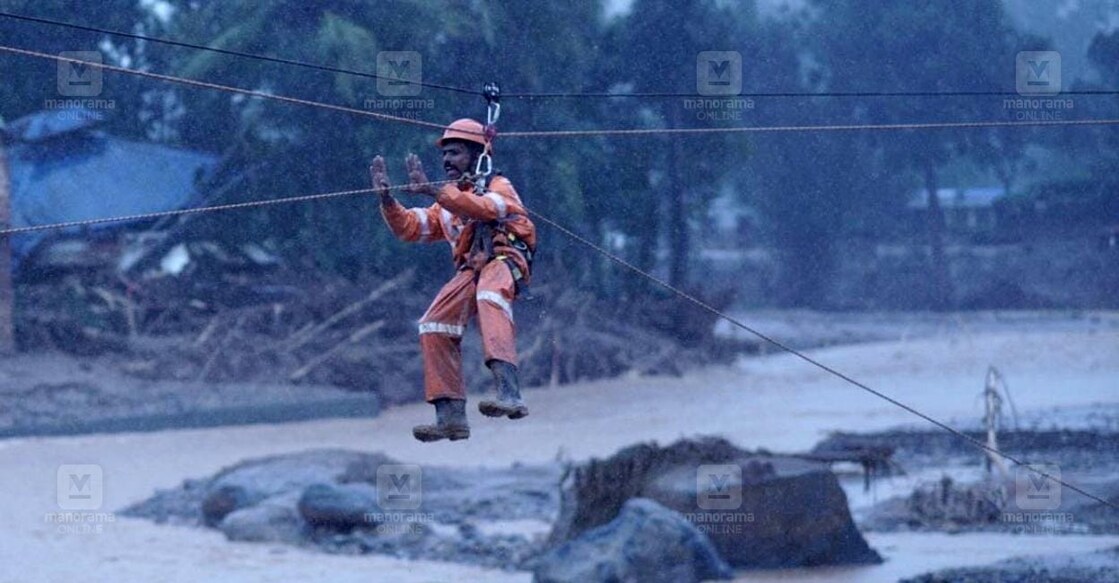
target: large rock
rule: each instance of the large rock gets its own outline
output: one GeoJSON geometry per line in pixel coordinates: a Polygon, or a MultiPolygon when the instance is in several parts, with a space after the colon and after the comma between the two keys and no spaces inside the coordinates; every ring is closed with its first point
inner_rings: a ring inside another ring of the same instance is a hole
{"type": "Polygon", "coordinates": [[[871,549],[857,529],[850,514],[846,496],[834,475],[822,464],[797,459],[772,456],[750,456],[715,466],[686,465],[667,470],[650,481],[644,491],[645,495],[684,515],[709,537],[723,558],[736,567],[771,568],[881,562],[881,557],[871,549]]]}
{"type": "Polygon", "coordinates": [[[209,486],[209,492],[242,490],[238,495],[248,500],[263,500],[283,493],[300,492],[312,484],[351,481],[354,475],[375,475],[376,468],[385,463],[394,463],[392,459],[380,454],[369,454],[338,450],[313,450],[304,452],[256,459],[244,462],[223,470],[214,477],[209,486]]]}
{"type": "Polygon", "coordinates": [[[231,541],[300,543],[305,537],[307,526],[295,508],[291,495],[284,495],[267,500],[256,505],[234,511],[225,517],[219,524],[219,528],[231,541]]]}
{"type": "Polygon", "coordinates": [[[712,579],[730,579],[734,572],[718,555],[708,538],[680,515],[650,500],[638,498],[627,501],[618,516],[608,524],[586,531],[579,537],[553,549],[540,558],[534,573],[535,583],[610,582],[686,583],[712,579]]]}
{"type": "Polygon", "coordinates": [[[218,525],[228,515],[238,510],[249,507],[261,500],[260,494],[254,495],[241,486],[227,484],[208,491],[201,503],[201,511],[204,524],[213,527],[218,525]]]}
{"type": "Polygon", "coordinates": [[[356,483],[343,485],[329,484],[314,484],[304,490],[297,506],[300,514],[307,523],[313,526],[347,532],[357,527],[374,527],[377,523],[376,517],[382,513],[377,503],[376,489],[367,484],[356,483]]]}
{"type": "Polygon", "coordinates": [[[605,460],[592,460],[571,470],[563,481],[560,514],[549,540],[549,546],[557,546],[613,519],[628,499],[640,497],[651,499],[677,511],[710,536],[723,558],[732,566],[750,568],[872,563],[882,562],[880,556],[870,548],[855,527],[842,489],[826,464],[789,457],[744,451],[721,439],[683,440],[665,447],[650,443],[630,447],[605,460]],[[720,489],[713,499],[711,489],[720,489]]]}

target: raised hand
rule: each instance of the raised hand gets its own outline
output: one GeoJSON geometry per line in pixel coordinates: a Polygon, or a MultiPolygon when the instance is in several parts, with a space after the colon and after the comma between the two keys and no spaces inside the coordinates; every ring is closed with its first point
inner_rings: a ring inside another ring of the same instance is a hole
{"type": "Polygon", "coordinates": [[[424,194],[430,196],[436,196],[438,191],[435,186],[428,184],[429,181],[423,168],[422,162],[418,156],[411,152],[406,158],[406,166],[410,182],[408,189],[411,192],[417,194],[424,194]]]}
{"type": "Polygon", "coordinates": [[[370,169],[372,188],[377,189],[377,193],[384,199],[391,198],[390,190],[391,186],[387,173],[387,168],[384,160],[382,156],[378,155],[371,161],[370,169]]]}

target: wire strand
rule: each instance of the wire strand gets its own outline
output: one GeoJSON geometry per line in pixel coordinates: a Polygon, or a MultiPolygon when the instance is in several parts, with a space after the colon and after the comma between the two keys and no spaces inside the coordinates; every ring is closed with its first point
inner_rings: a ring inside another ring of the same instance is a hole
{"type": "Polygon", "coordinates": [[[930,122],[885,124],[854,124],[787,126],[719,127],[705,128],[654,128],[587,130],[554,130],[501,132],[500,137],[512,138],[533,137],[581,137],[601,135],[612,136],[634,136],[668,134],[756,133],[807,132],[852,131],[876,131],[977,128],[1113,125],[1119,125],[1119,119],[1089,119],[1085,120],[1007,121],[930,122]]]}
{"type": "MultiPolygon", "coordinates": [[[[1017,458],[993,448],[912,407],[866,385],[760,332],[651,274],[647,273],[587,239],[534,211],[527,209],[528,213],[628,269],[635,272],[743,330],[779,348],[970,443],[974,446],[999,456],[1082,495],[1117,510],[1119,506],[1025,463],[1017,458]]],[[[533,131],[505,132],[504,137],[556,137],[606,135],[692,134],[739,132],[840,131],[1044,126],[1116,125],[1119,120],[1111,119],[1023,122],[970,122],[752,127],[533,131]]],[[[90,62],[0,45],[0,51],[64,62],[79,63],[119,72],[200,87],[363,115],[390,121],[395,121],[443,129],[443,125],[330,104],[277,95],[99,63],[90,62]]],[[[0,236],[53,229],[199,213],[212,212],[339,197],[375,192],[379,189],[371,188],[267,200],[67,222],[0,230],[0,236]]],[[[445,184],[452,181],[424,183],[428,185],[445,184]]],[[[388,188],[394,190],[410,187],[406,185],[388,188]]]]}
{"type": "Polygon", "coordinates": [[[196,87],[217,90],[237,94],[287,103],[315,107],[388,121],[404,123],[441,130],[446,126],[437,123],[380,113],[344,106],[297,98],[192,79],[161,74],[107,64],[86,61],[19,48],[0,45],[1,52],[71,63],[127,74],[196,87]]]}
{"type": "MultiPolygon", "coordinates": [[[[27,233],[119,222],[126,222],[183,215],[226,211],[292,203],[314,201],[374,193],[381,189],[367,188],[316,194],[296,196],[274,199],[179,209],[91,219],[79,220],[12,228],[0,229],[0,236],[8,236],[27,233]]],[[[409,189],[414,186],[438,186],[454,182],[454,180],[447,180],[387,187],[389,191],[409,189]]]]}
{"type": "Polygon", "coordinates": [[[968,91],[914,91],[910,92],[898,91],[769,92],[743,93],[728,95],[706,95],[698,93],[670,92],[651,92],[617,93],[606,92],[570,93],[559,92],[549,93],[503,93],[504,97],[530,100],[537,99],[618,98],[690,98],[713,99],[758,98],[848,98],[909,97],[923,98],[996,96],[1030,98],[1044,97],[1049,98],[1059,98],[1066,95],[1080,96],[1119,95],[1119,90],[1103,89],[1105,90],[1074,90],[1062,91],[1057,95],[1027,96],[1015,91],[980,90],[968,91]]]}
{"type": "Polygon", "coordinates": [[[467,94],[482,95],[481,91],[434,83],[415,81],[383,76],[368,72],[335,67],[291,59],[244,52],[158,37],[154,37],[121,31],[77,24],[56,20],[0,11],[0,16],[13,19],[133,39],[179,47],[205,51],[227,55],[327,72],[343,74],[378,80],[387,80],[425,87],[467,94]]]}
{"type": "MultiPolygon", "coordinates": [[[[443,84],[387,77],[364,71],[348,69],[282,57],[276,57],[158,37],[9,12],[0,11],[0,17],[102,34],[191,49],[332,73],[343,74],[377,80],[390,80],[418,86],[472,95],[484,95],[481,91],[443,84]]],[[[918,97],[922,98],[982,96],[1021,96],[1019,92],[1009,91],[975,90],[971,91],[924,91],[902,92],[897,91],[795,92],[743,93],[725,96],[713,96],[696,93],[672,92],[647,92],[625,93],[595,92],[505,92],[504,97],[530,100],[537,99],[618,98],[857,98],[880,97],[918,97]]],[[[1057,97],[1061,95],[1119,95],[1119,90],[1071,90],[1061,92],[1057,97]]]]}
{"type": "Polygon", "coordinates": [[[900,408],[969,443],[978,448],[999,456],[1097,502],[1118,510],[1118,505],[1029,465],[1017,458],[991,447],[980,441],[942,422],[831,367],[761,332],[652,274],[645,271],[597,244],[533,210],[526,209],[531,216],[539,219],[574,240],[590,248],[623,267],[643,277],[712,314],[780,349],[836,377],[900,408]]]}
{"type": "MultiPolygon", "coordinates": [[[[1035,127],[1119,125],[1119,119],[1089,119],[1084,120],[936,122],[921,123],[778,126],[691,128],[646,128],[575,130],[508,131],[497,135],[506,138],[533,138],[607,136],[637,136],[667,134],[760,133],[806,132],[811,131],[876,131],[1011,127],[1035,127]]],[[[190,86],[229,92],[253,97],[359,115],[387,121],[400,122],[443,131],[444,125],[422,120],[390,115],[333,104],[269,93],[185,78],[59,56],[19,48],[0,45],[0,51],[25,56],[86,65],[107,70],[190,86]]],[[[484,136],[485,131],[459,130],[461,132],[484,136]]]]}

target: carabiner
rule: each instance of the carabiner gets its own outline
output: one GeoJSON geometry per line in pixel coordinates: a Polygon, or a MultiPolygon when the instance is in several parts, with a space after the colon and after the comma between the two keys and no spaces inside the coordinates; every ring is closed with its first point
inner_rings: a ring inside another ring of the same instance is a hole
{"type": "Polygon", "coordinates": [[[486,143],[486,151],[479,155],[474,170],[474,181],[476,192],[480,195],[484,193],[488,177],[492,174],[492,158],[488,151],[490,143],[496,135],[496,123],[499,119],[501,110],[500,99],[500,88],[495,82],[485,83],[482,93],[487,103],[486,124],[484,130],[484,139],[486,143]]]}
{"type": "Polygon", "coordinates": [[[483,152],[478,157],[474,173],[477,176],[482,177],[489,176],[492,172],[492,158],[488,153],[483,152]]]}

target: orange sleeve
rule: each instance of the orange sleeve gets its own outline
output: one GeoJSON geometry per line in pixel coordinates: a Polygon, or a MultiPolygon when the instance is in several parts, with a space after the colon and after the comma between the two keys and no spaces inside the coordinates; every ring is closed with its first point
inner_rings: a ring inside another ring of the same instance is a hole
{"type": "Polygon", "coordinates": [[[439,205],[457,215],[476,220],[489,221],[504,219],[511,214],[524,214],[524,209],[520,199],[512,185],[506,178],[498,176],[491,181],[488,191],[478,197],[472,189],[464,191],[451,184],[445,185],[441,188],[436,198],[439,205]]]}
{"type": "Polygon", "coordinates": [[[389,205],[381,204],[381,214],[392,232],[398,239],[408,242],[430,242],[444,240],[445,236],[441,219],[441,209],[438,203],[425,208],[419,207],[406,208],[394,199],[389,205]]]}

